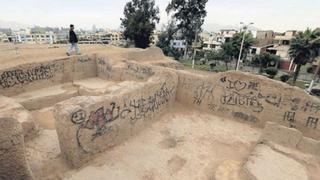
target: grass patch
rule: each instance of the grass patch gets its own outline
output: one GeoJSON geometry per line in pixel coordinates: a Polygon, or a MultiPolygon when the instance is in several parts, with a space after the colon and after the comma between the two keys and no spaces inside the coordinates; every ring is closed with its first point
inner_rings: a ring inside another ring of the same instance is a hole
{"type": "MultiPolygon", "coordinates": [[[[201,65],[195,64],[195,70],[209,71],[212,72],[223,72],[228,70],[226,69],[225,65],[219,65],[215,66],[212,70],[210,67],[211,66],[207,64],[201,65]]],[[[192,60],[182,60],[184,61],[180,61],[185,67],[191,69],[192,67],[192,60]]]]}
{"type": "Polygon", "coordinates": [[[298,87],[302,89],[303,89],[307,88],[305,86],[305,84],[308,84],[308,82],[297,80],[295,84],[296,85],[293,85],[293,81],[291,78],[287,83],[290,85],[292,85],[298,87]]]}

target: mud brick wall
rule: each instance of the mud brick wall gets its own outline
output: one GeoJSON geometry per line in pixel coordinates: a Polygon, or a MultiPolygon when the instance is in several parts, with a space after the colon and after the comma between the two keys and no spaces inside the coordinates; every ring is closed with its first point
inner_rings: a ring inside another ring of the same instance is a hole
{"type": "Polygon", "coordinates": [[[97,67],[95,58],[95,55],[91,55],[89,56],[77,56],[64,59],[55,60],[47,62],[25,64],[17,66],[12,68],[6,69],[0,69],[0,95],[11,96],[28,91],[36,90],[42,88],[48,87],[84,78],[94,77],[97,76],[97,67]]]}
{"type": "Polygon", "coordinates": [[[16,179],[30,180],[34,179],[31,171],[26,159],[25,155],[25,151],[23,134],[21,124],[17,120],[10,118],[0,118],[0,130],[1,128],[0,135],[0,179],[3,180],[16,179]]]}
{"type": "Polygon", "coordinates": [[[97,57],[97,76],[103,79],[118,81],[130,80],[137,81],[145,81],[149,78],[154,75],[153,66],[140,64],[134,61],[130,61],[126,60],[121,63],[117,62],[117,64],[114,64],[107,59],[109,58],[103,57],[97,57]]]}
{"type": "Polygon", "coordinates": [[[177,94],[177,101],[182,103],[199,109],[208,111],[219,116],[226,117],[237,121],[251,124],[259,127],[263,127],[267,121],[275,122],[284,126],[297,129],[304,133],[302,135],[320,140],[320,100],[305,93],[304,91],[277,81],[271,80],[262,76],[257,76],[250,74],[232,71],[230,72],[214,74],[207,76],[193,74],[183,71],[178,71],[179,79],[177,94]]]}
{"type": "Polygon", "coordinates": [[[175,101],[176,97],[176,91],[178,80],[177,75],[171,71],[162,72],[158,70],[153,70],[154,75],[147,81],[141,85],[130,88],[120,90],[114,94],[97,97],[77,97],[64,102],[60,103],[55,106],[55,112],[56,126],[61,150],[63,155],[73,167],[78,167],[92,158],[92,155],[103,151],[110,147],[114,146],[120,143],[138,133],[155,120],[168,111],[175,101]]]}

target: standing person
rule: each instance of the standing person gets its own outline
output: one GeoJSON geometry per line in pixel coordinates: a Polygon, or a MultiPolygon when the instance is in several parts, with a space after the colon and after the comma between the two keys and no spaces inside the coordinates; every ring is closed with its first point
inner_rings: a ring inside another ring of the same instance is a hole
{"type": "Polygon", "coordinates": [[[70,25],[69,36],[69,41],[70,45],[68,50],[67,55],[70,56],[72,51],[73,51],[73,49],[76,51],[77,55],[80,55],[80,50],[78,46],[78,39],[76,33],[74,31],[74,25],[72,24],[70,25]]]}

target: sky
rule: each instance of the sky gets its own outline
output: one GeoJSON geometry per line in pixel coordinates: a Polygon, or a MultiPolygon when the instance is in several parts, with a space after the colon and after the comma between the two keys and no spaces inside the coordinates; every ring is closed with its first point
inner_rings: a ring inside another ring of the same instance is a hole
{"type": "MultiPolygon", "coordinates": [[[[255,27],[264,30],[274,30],[279,32],[283,32],[287,30],[303,30],[308,27],[313,28],[320,27],[320,0],[209,0],[206,9],[208,13],[203,28],[209,31],[216,30],[216,28],[229,27],[238,27],[240,22],[253,22],[255,27]]],[[[57,27],[67,27],[70,23],[75,24],[77,28],[91,29],[94,24],[98,28],[105,28],[118,29],[121,23],[120,18],[123,17],[123,9],[125,5],[129,0],[5,0],[1,2],[0,21],[21,23],[28,25],[35,25],[57,27]]],[[[170,0],[155,0],[160,9],[160,15],[161,19],[160,24],[156,27],[160,28],[170,18],[165,11],[165,9],[170,0]]]]}

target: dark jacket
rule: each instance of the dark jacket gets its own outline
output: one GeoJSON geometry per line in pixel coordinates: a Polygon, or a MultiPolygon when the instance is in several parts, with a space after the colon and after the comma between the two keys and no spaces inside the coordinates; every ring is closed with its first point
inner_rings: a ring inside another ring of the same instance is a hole
{"type": "Polygon", "coordinates": [[[78,39],[77,36],[73,30],[70,30],[69,33],[69,43],[78,43],[78,39]]]}

